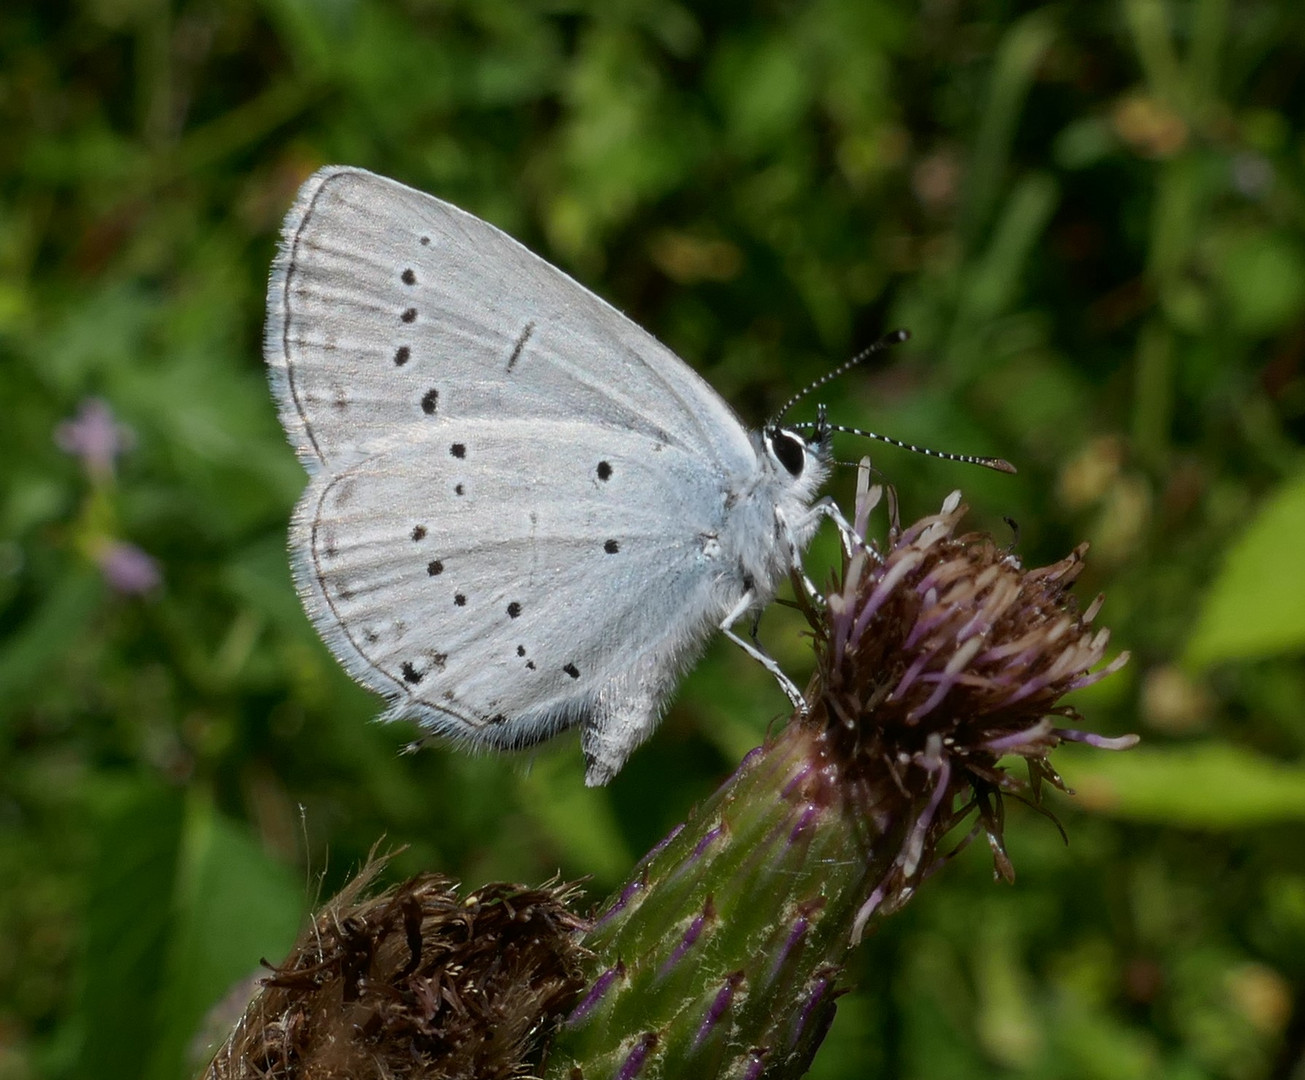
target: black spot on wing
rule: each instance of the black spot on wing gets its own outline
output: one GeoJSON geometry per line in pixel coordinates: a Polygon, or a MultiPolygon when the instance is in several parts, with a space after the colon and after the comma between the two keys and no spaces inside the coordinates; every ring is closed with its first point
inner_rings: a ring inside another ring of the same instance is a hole
{"type": "Polygon", "coordinates": [[[535,328],[535,323],[532,321],[527,323],[514,345],[506,366],[508,373],[513,370],[535,328]]]}
{"type": "Polygon", "coordinates": [[[577,679],[581,676],[579,670],[574,663],[569,663],[564,665],[562,670],[573,679],[577,679]]]}
{"type": "Polygon", "coordinates": [[[429,416],[433,415],[437,412],[439,394],[438,389],[432,388],[427,391],[423,396],[420,403],[423,413],[429,416]]]}
{"type": "Polygon", "coordinates": [[[613,471],[612,467],[609,462],[604,460],[599,462],[596,469],[596,473],[599,480],[606,481],[610,479],[613,471]]]}
{"type": "Polygon", "coordinates": [[[394,364],[397,366],[402,366],[406,364],[411,356],[410,346],[404,345],[397,348],[394,357],[394,364]]]}
{"type": "Polygon", "coordinates": [[[608,539],[604,545],[604,551],[608,554],[614,554],[618,553],[620,549],[618,541],[614,539],[608,539]]]}
{"type": "Polygon", "coordinates": [[[410,268],[406,268],[401,275],[401,279],[404,284],[410,286],[414,285],[416,281],[415,272],[410,268]]]}
{"type": "Polygon", "coordinates": [[[514,601],[508,604],[506,611],[509,617],[514,619],[519,617],[523,608],[519,602],[514,601]]]}
{"type": "Polygon", "coordinates": [[[400,316],[402,322],[409,324],[413,323],[417,317],[417,311],[415,307],[409,307],[402,312],[400,316]]]}
{"type": "Polygon", "coordinates": [[[425,538],[427,534],[427,530],[424,525],[418,524],[413,529],[411,533],[411,537],[414,542],[418,542],[425,538]]]}
{"type": "Polygon", "coordinates": [[[415,685],[421,682],[423,677],[423,673],[418,671],[411,662],[406,661],[401,664],[401,673],[405,682],[415,685]]]}
{"type": "Polygon", "coordinates": [[[462,443],[453,443],[450,447],[450,452],[453,457],[463,459],[466,457],[466,445],[462,443]]]}

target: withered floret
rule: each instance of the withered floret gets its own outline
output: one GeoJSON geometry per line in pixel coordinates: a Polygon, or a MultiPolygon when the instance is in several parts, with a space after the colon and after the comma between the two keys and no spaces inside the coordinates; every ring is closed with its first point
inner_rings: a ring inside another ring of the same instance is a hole
{"type": "Polygon", "coordinates": [[[535,1074],[543,1036],[582,990],[578,933],[585,924],[567,908],[575,896],[569,888],[493,884],[461,897],[450,879],[428,873],[369,897],[380,864],[372,863],[320,912],[286,959],[267,976],[229,1039],[210,1064],[204,1080],[395,1080],[418,1077],[445,1080],[506,1080],[535,1074]]]}

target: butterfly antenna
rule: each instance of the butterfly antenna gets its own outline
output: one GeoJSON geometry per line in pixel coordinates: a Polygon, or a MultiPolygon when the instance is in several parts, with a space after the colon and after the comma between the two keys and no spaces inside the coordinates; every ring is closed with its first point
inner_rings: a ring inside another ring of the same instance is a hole
{"type": "MultiPolygon", "coordinates": [[[[824,423],[824,431],[848,433],[875,440],[926,456],[947,460],[976,465],[1004,473],[1014,474],[1018,471],[1013,465],[1001,458],[981,456],[939,451],[911,444],[895,438],[866,430],[853,427],[824,423]]],[[[818,422],[803,421],[788,425],[794,430],[815,429],[819,426],[818,422]]]]}
{"type": "Polygon", "coordinates": [[[836,368],[823,375],[792,396],[781,408],[772,422],[778,424],[792,406],[814,391],[858,365],[873,355],[891,346],[907,341],[910,337],[909,331],[902,329],[887,334],[836,368]]]}

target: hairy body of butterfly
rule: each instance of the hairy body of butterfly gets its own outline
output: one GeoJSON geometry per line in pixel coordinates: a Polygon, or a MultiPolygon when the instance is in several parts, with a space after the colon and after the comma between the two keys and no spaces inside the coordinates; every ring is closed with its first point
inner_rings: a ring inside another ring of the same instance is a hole
{"type": "Polygon", "coordinates": [[[438,199],[362,170],[332,166],[307,180],[287,218],[270,282],[265,350],[283,425],[312,478],[294,514],[290,541],[297,586],[315,626],[350,674],[391,701],[385,718],[413,717],[429,732],[478,747],[522,748],[579,725],[590,785],[606,783],[651,731],[678,676],[717,628],[774,669],[791,698],[797,691],[768,658],[730,626],[771,599],[829,506],[814,500],[828,469],[828,430],[821,422],[809,438],[777,426],[749,433],[711,387],[664,346],[599,298],[494,227],[438,199]]]}

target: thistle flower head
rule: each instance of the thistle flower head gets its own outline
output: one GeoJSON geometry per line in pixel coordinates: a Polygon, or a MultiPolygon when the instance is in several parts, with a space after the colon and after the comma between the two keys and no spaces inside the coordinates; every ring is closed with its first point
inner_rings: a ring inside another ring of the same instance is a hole
{"type": "MultiPolygon", "coordinates": [[[[818,671],[807,693],[807,709],[743,761],[732,777],[644,860],[583,937],[590,956],[590,989],[554,1039],[548,1080],[592,1075],[647,1080],[660,1076],[796,1078],[804,1075],[833,1017],[844,960],[870,920],[903,906],[922,879],[946,860],[942,844],[966,821],[988,836],[1001,876],[1013,875],[1002,841],[1002,798],[1010,794],[1036,802],[1042,785],[1064,786],[1046,756],[1060,741],[1076,739],[1119,748],[1135,740],[1104,740],[1071,729],[1078,715],[1060,700],[1063,693],[1103,678],[1126,658],[1101,666],[1109,637],[1091,627],[1099,602],[1080,612],[1067,591],[1082,569],[1082,547],[1052,566],[1028,571],[990,536],[957,532],[964,509],[953,495],[939,512],[903,529],[892,510],[886,542],[871,540],[867,518],[884,491],[868,487],[865,470],[840,575],[828,594],[803,604],[815,633],[818,671]],[[1003,758],[1024,757],[1030,777],[1022,782],[1004,770],[1003,758]]],[[[797,567],[795,592],[802,604],[809,588],[797,567]]]]}
{"type": "Polygon", "coordinates": [[[1048,755],[1064,740],[1118,749],[1133,745],[1137,737],[1108,739],[1074,729],[1079,713],[1059,701],[1065,693],[1100,680],[1127,662],[1124,653],[1102,667],[1110,633],[1091,627],[1102,600],[1100,596],[1081,611],[1069,590],[1082,570],[1086,543],[1055,564],[1029,570],[988,534],[957,532],[966,509],[955,491],[938,512],[902,529],[891,497],[888,541],[880,547],[869,536],[866,521],[885,492],[868,484],[863,470],[853,527],[857,538],[824,610],[807,609],[818,638],[819,669],[811,691],[811,713],[800,722],[818,729],[841,773],[840,779],[871,820],[873,835],[897,835],[901,848],[890,870],[863,905],[853,931],[855,940],[872,914],[891,912],[910,896],[917,882],[951,854],[940,851],[944,837],[973,816],[975,823],[962,845],[982,830],[992,848],[997,873],[1010,881],[1014,871],[1003,845],[1003,795],[1012,795],[1037,803],[1044,783],[1066,790],[1048,755]],[[1028,780],[1012,775],[1000,762],[1011,755],[1026,760],[1028,780]]]}

